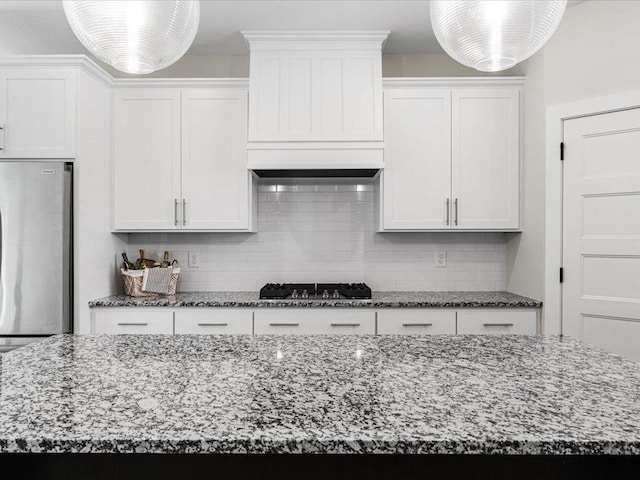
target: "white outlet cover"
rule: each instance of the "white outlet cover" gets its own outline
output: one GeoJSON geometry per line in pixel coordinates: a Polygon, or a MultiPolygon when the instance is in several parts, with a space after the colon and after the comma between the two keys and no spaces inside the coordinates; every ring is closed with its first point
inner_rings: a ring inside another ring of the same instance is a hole
{"type": "Polygon", "coordinates": [[[189,252],[188,257],[188,266],[191,268],[199,268],[200,266],[200,259],[199,252],[189,252]]]}
{"type": "Polygon", "coordinates": [[[436,254],[436,259],[435,263],[436,267],[446,267],[447,261],[447,252],[445,251],[437,251],[436,254]]]}

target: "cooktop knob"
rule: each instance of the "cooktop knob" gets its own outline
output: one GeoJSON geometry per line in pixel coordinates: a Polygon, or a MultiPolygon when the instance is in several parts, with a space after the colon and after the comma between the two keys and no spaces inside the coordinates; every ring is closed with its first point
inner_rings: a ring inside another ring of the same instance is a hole
{"type": "Polygon", "coordinates": [[[328,290],[325,289],[322,294],[322,298],[324,299],[328,299],[330,296],[328,290]]]}
{"type": "Polygon", "coordinates": [[[338,290],[334,290],[334,291],[331,296],[335,299],[339,299],[340,297],[340,292],[339,294],[338,290]]]}
{"type": "Polygon", "coordinates": [[[300,298],[299,297],[298,291],[294,289],[291,295],[291,298],[294,299],[300,298]]]}
{"type": "Polygon", "coordinates": [[[309,294],[307,290],[305,289],[304,289],[301,295],[301,298],[306,299],[310,298],[309,297],[309,294]]]}

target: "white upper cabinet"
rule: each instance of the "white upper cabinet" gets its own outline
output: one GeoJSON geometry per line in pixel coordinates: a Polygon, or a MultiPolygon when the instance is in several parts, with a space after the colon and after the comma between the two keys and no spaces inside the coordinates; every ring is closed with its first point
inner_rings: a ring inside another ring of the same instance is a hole
{"type": "Polygon", "coordinates": [[[247,105],[247,90],[182,90],[182,197],[184,202],[182,216],[182,227],[199,230],[240,229],[249,229],[249,216],[248,212],[249,184],[246,165],[247,105]]]}
{"type": "Polygon", "coordinates": [[[117,89],[114,96],[114,173],[113,178],[114,230],[127,231],[169,231],[173,230],[214,231],[247,231],[255,229],[253,207],[255,198],[254,179],[246,167],[247,89],[230,86],[225,82],[226,87],[182,89],[178,88],[159,88],[149,85],[144,87],[117,89]]]}
{"type": "Polygon", "coordinates": [[[384,228],[394,230],[435,229],[449,228],[451,221],[447,206],[450,201],[451,151],[451,124],[450,111],[451,93],[450,89],[425,88],[412,90],[398,89],[387,89],[384,94],[385,122],[385,166],[382,183],[384,228]]]}
{"type": "Polygon", "coordinates": [[[500,88],[496,89],[454,89],[452,95],[452,187],[454,226],[461,229],[517,229],[519,225],[519,154],[520,148],[519,93],[517,89],[500,88]]]}
{"type": "Polygon", "coordinates": [[[381,48],[389,32],[242,32],[250,46],[249,150],[249,163],[251,168],[370,168],[380,167],[382,158],[383,122],[381,48]],[[348,146],[344,142],[357,142],[348,146]]]}
{"type": "Polygon", "coordinates": [[[120,230],[170,230],[180,228],[180,211],[182,207],[180,155],[181,135],[180,104],[180,91],[175,89],[128,89],[114,92],[114,194],[114,228],[120,230]]]}
{"type": "Polygon", "coordinates": [[[76,70],[72,68],[2,67],[0,73],[0,158],[75,158],[76,87],[76,70]]]}
{"type": "Polygon", "coordinates": [[[493,230],[502,231],[517,230],[519,226],[520,198],[520,105],[521,79],[481,79],[467,80],[439,79],[390,79],[385,82],[384,101],[385,110],[384,121],[385,134],[384,171],[381,177],[379,231],[464,230],[486,231],[493,230]]]}

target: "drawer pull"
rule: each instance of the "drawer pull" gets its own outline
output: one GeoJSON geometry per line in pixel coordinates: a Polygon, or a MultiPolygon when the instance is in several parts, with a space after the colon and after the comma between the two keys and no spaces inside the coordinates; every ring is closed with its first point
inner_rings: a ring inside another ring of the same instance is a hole
{"type": "Polygon", "coordinates": [[[403,323],[402,326],[405,327],[429,327],[433,325],[432,323],[403,323]]]}
{"type": "Polygon", "coordinates": [[[209,326],[228,326],[228,323],[198,323],[198,326],[204,326],[202,327],[209,326]]]}
{"type": "Polygon", "coordinates": [[[483,326],[488,327],[510,327],[515,325],[512,323],[483,323],[483,326]]]}
{"type": "Polygon", "coordinates": [[[117,324],[120,326],[147,326],[148,324],[149,323],[145,323],[127,322],[122,322],[117,324]]]}
{"type": "Polygon", "coordinates": [[[269,323],[270,326],[295,326],[295,327],[299,326],[299,323],[269,323]]]}
{"type": "Polygon", "coordinates": [[[357,327],[361,325],[360,323],[331,323],[330,326],[335,327],[339,327],[343,326],[348,327],[357,327]]]}

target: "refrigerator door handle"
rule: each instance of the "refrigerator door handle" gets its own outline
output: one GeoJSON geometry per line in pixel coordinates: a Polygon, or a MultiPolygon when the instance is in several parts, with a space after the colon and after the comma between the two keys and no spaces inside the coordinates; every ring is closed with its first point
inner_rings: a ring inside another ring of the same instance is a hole
{"type": "Polygon", "coordinates": [[[0,144],[0,152],[4,151],[5,137],[6,131],[4,125],[0,125],[0,136],[2,140],[0,144]]]}

